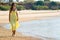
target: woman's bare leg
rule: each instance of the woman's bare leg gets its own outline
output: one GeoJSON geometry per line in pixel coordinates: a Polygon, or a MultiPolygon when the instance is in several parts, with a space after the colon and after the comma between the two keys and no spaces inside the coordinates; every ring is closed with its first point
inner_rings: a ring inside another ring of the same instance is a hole
{"type": "Polygon", "coordinates": [[[12,30],[12,36],[15,36],[16,31],[15,28],[16,30],[16,25],[13,25],[12,30]]]}
{"type": "Polygon", "coordinates": [[[17,30],[12,30],[12,36],[14,36],[16,31],[17,30]]]}

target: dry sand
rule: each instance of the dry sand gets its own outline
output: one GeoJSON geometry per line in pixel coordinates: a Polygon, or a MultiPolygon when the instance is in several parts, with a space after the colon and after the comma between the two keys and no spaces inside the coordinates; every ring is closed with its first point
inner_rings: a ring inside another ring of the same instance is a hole
{"type": "MultiPolygon", "coordinates": [[[[19,18],[19,22],[27,21],[36,20],[41,19],[39,20],[44,19],[49,19],[53,17],[57,17],[60,16],[60,10],[53,10],[55,11],[49,10],[44,11],[46,10],[37,11],[39,10],[35,11],[34,9],[34,11],[30,10],[24,10],[22,11],[18,11],[19,18]]],[[[23,35],[22,34],[17,32],[15,37],[12,37],[11,34],[12,32],[11,31],[6,29],[2,27],[4,24],[9,23],[9,19],[8,21],[9,17],[9,11],[0,11],[0,40],[43,40],[41,38],[37,38],[29,36],[28,37],[23,35]]],[[[49,39],[47,40],[51,40],[53,39],[49,39]]]]}
{"type": "MultiPolygon", "coordinates": [[[[21,10],[23,11],[18,11],[19,21],[20,22],[33,20],[40,19],[48,19],[46,18],[50,19],[51,17],[60,16],[60,10],[52,10],[54,11],[50,10],[45,10],[37,11],[33,10],[35,11],[29,10],[21,10]]],[[[9,11],[0,11],[0,23],[9,23],[9,19],[8,21],[9,17],[9,11]]]]}

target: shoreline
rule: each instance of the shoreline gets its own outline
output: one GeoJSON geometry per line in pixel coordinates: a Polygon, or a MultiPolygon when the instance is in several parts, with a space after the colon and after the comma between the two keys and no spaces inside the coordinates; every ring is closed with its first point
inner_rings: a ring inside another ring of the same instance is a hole
{"type": "Polygon", "coordinates": [[[0,27],[0,40],[34,40],[32,39],[37,40],[43,40],[41,38],[37,38],[30,36],[25,36],[18,32],[16,32],[16,36],[12,37],[11,35],[11,31],[2,27],[0,27]],[[7,33],[8,33],[8,34],[7,35],[7,33]]]}
{"type": "Polygon", "coordinates": [[[11,33],[11,30],[5,28],[0,26],[0,40],[55,40],[55,38],[51,38],[40,36],[27,36],[19,32],[16,32],[15,36],[13,38],[11,35],[12,31],[11,33]],[[8,33],[8,34],[7,35],[7,33],[8,33]]]}
{"type": "MultiPolygon", "coordinates": [[[[53,11],[51,12],[51,11],[49,11],[47,12],[45,11],[43,12],[43,11],[30,11],[29,10],[28,11],[26,10],[24,11],[22,10],[22,11],[18,11],[18,15],[19,15],[19,22],[33,21],[32,20],[44,20],[44,19],[49,19],[54,17],[60,17],[60,9],[59,12],[56,10],[56,11],[53,11]]],[[[8,35],[11,36],[11,31],[7,29],[4,28],[2,28],[4,24],[5,25],[6,23],[9,23],[9,20],[8,19],[9,19],[9,13],[8,13],[9,11],[0,11],[1,14],[0,14],[0,36],[2,35],[3,36],[5,35],[5,36],[8,36],[8,35]],[[7,34],[8,33],[8,34],[7,34]]],[[[20,39],[20,40],[25,40],[26,39],[26,40],[42,40],[43,38],[35,38],[35,37],[31,37],[29,36],[27,37],[27,36],[23,35],[20,33],[17,32],[17,34],[16,35],[20,35],[21,36],[21,38],[19,37],[17,39],[16,37],[8,37],[8,38],[4,38],[2,37],[2,38],[0,38],[0,40],[4,40],[5,39],[5,40],[10,40],[10,38],[12,38],[12,40],[15,40],[16,39],[16,40],[19,40],[20,39]],[[22,36],[24,36],[22,37],[22,36]],[[22,36],[21,36],[22,35],[22,36]]],[[[46,38],[47,40],[50,40],[50,39],[52,40],[55,40],[50,38],[46,38]]]]}

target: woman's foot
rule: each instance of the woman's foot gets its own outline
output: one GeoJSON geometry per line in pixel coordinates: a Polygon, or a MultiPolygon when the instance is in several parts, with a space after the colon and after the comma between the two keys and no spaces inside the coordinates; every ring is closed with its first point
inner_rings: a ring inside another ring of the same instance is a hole
{"type": "Polygon", "coordinates": [[[16,34],[12,34],[13,38],[15,35],[16,34]]]}

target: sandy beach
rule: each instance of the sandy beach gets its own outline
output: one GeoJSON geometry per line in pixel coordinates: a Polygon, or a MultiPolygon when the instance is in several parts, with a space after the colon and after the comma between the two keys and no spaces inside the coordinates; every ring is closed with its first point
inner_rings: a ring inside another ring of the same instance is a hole
{"type": "Polygon", "coordinates": [[[11,35],[11,31],[4,28],[0,26],[0,40],[43,40],[39,38],[29,37],[31,36],[25,36],[20,33],[17,32],[15,37],[12,37],[11,35]]]}
{"type": "MultiPolygon", "coordinates": [[[[41,19],[45,19],[49,18],[50,20],[51,17],[60,16],[60,10],[52,10],[54,11],[50,10],[44,10],[46,11],[42,10],[41,11],[37,11],[33,10],[35,11],[29,10],[21,10],[23,11],[18,11],[19,21],[20,22],[32,20],[41,19]]],[[[9,11],[0,11],[0,23],[9,23],[9,11]]]]}
{"type": "MultiPolygon", "coordinates": [[[[60,16],[60,10],[52,10],[54,11],[50,10],[42,10],[40,11],[36,10],[38,11],[33,10],[35,11],[29,10],[21,10],[23,11],[18,11],[19,21],[20,22],[29,21],[34,20],[38,20],[49,19],[53,17],[57,17],[60,16]]],[[[11,37],[11,30],[10,30],[3,28],[3,24],[4,25],[7,23],[9,23],[9,19],[8,21],[9,17],[9,11],[0,11],[0,40],[44,40],[41,38],[37,38],[29,36],[25,36],[20,33],[17,32],[15,37],[11,37]]],[[[47,39],[50,40],[54,40],[52,39],[47,39]]]]}

